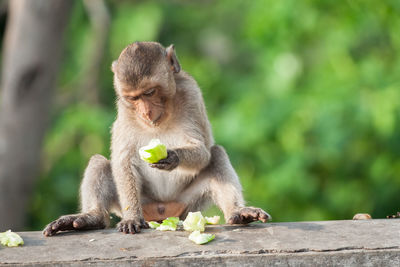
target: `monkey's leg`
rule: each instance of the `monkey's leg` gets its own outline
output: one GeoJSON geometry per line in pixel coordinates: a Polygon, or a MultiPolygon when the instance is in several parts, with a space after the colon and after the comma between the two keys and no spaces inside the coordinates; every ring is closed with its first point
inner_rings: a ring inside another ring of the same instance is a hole
{"type": "Polygon", "coordinates": [[[112,211],[120,214],[120,208],[118,203],[118,199],[114,183],[112,177],[110,162],[104,157],[100,155],[94,155],[90,160],[84,175],[80,190],[81,198],[81,213],[69,215],[65,215],[47,225],[43,232],[44,236],[51,236],[55,234],[59,231],[72,230],[102,229],[109,225],[109,212],[112,211]]]}
{"type": "Polygon", "coordinates": [[[189,211],[196,211],[202,209],[211,200],[215,202],[219,208],[223,211],[226,222],[233,224],[245,224],[259,220],[265,222],[269,220],[271,216],[260,208],[250,207],[245,207],[242,193],[242,189],[238,177],[229,160],[228,156],[225,151],[221,146],[215,145],[211,149],[211,159],[209,165],[203,170],[189,187],[182,193],[178,201],[186,204],[187,208],[182,217],[185,217],[189,211]]]}

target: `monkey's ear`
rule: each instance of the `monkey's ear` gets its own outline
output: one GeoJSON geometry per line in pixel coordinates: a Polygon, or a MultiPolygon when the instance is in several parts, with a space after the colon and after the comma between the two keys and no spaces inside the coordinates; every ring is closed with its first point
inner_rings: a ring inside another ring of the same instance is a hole
{"type": "Polygon", "coordinates": [[[111,69],[113,73],[116,73],[116,70],[118,62],[119,61],[115,60],[112,62],[111,69]]]}
{"type": "Polygon", "coordinates": [[[172,71],[175,73],[179,73],[181,69],[181,68],[175,53],[174,46],[172,43],[167,49],[166,48],[168,62],[170,63],[172,71]]]}

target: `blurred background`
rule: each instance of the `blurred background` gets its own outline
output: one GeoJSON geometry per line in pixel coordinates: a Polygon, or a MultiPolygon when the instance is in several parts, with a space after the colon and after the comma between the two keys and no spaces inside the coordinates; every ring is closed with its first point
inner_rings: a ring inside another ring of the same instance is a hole
{"type": "MultiPolygon", "coordinates": [[[[174,44],[182,67],[197,80],[202,90],[216,142],[224,146],[241,179],[247,204],[261,207],[268,211],[276,221],[351,219],[355,213],[367,212],[374,218],[383,218],[400,210],[400,2],[396,0],[374,1],[349,0],[345,1],[318,0],[298,1],[293,0],[271,1],[264,0],[150,1],[87,0],[71,1],[44,1],[14,0],[1,2],[0,27],[2,71],[0,94],[0,230],[38,230],[61,215],[78,211],[79,184],[90,156],[99,153],[109,157],[110,128],[116,115],[111,66],[123,48],[134,41],[156,40],[166,46],[174,44]]],[[[213,214],[218,211],[214,208],[207,212],[213,214]]]]}

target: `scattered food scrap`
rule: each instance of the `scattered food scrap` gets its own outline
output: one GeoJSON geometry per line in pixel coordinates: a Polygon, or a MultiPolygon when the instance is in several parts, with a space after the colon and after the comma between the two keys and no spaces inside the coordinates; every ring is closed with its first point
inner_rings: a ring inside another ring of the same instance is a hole
{"type": "Polygon", "coordinates": [[[154,221],[149,221],[151,222],[148,222],[150,228],[153,229],[157,229],[160,225],[161,224],[154,221]]]}
{"type": "Polygon", "coordinates": [[[220,218],[220,216],[215,216],[211,217],[205,217],[206,223],[208,224],[215,225],[219,224],[220,218]]]}
{"type": "Polygon", "coordinates": [[[170,217],[166,219],[156,228],[156,230],[165,231],[175,231],[177,227],[179,222],[179,218],[177,217],[170,217]]]}
{"type": "Polygon", "coordinates": [[[10,230],[8,230],[8,231],[0,233],[0,241],[2,245],[10,247],[15,247],[21,245],[25,244],[24,243],[23,239],[16,233],[15,233],[10,230]]]}
{"type": "Polygon", "coordinates": [[[215,235],[211,234],[203,234],[199,232],[201,231],[196,230],[191,233],[188,238],[192,241],[197,244],[204,244],[209,242],[215,238],[215,235]]]}
{"type": "Polygon", "coordinates": [[[200,211],[197,212],[189,212],[186,218],[183,223],[184,230],[189,231],[195,231],[197,230],[204,233],[206,221],[204,217],[202,215],[200,211]]]}
{"type": "Polygon", "coordinates": [[[188,238],[192,241],[197,244],[204,244],[209,242],[215,238],[215,235],[211,234],[203,234],[200,232],[204,232],[206,223],[211,224],[218,224],[221,216],[206,217],[205,219],[199,210],[198,212],[189,212],[189,213],[184,221],[180,221],[178,217],[170,217],[164,220],[163,220],[161,224],[157,222],[153,221],[148,222],[150,228],[162,231],[176,231],[177,228],[180,227],[178,230],[184,229],[186,231],[192,232],[188,238]]]}

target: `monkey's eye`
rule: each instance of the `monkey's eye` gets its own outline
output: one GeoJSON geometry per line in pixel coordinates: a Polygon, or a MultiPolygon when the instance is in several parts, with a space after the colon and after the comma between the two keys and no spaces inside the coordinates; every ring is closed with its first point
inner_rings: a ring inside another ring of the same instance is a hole
{"type": "Polygon", "coordinates": [[[139,99],[139,96],[126,96],[126,99],[129,101],[135,101],[139,99]]]}
{"type": "Polygon", "coordinates": [[[156,90],[155,88],[152,88],[148,90],[143,93],[143,95],[148,97],[154,95],[154,94],[156,90]]]}

